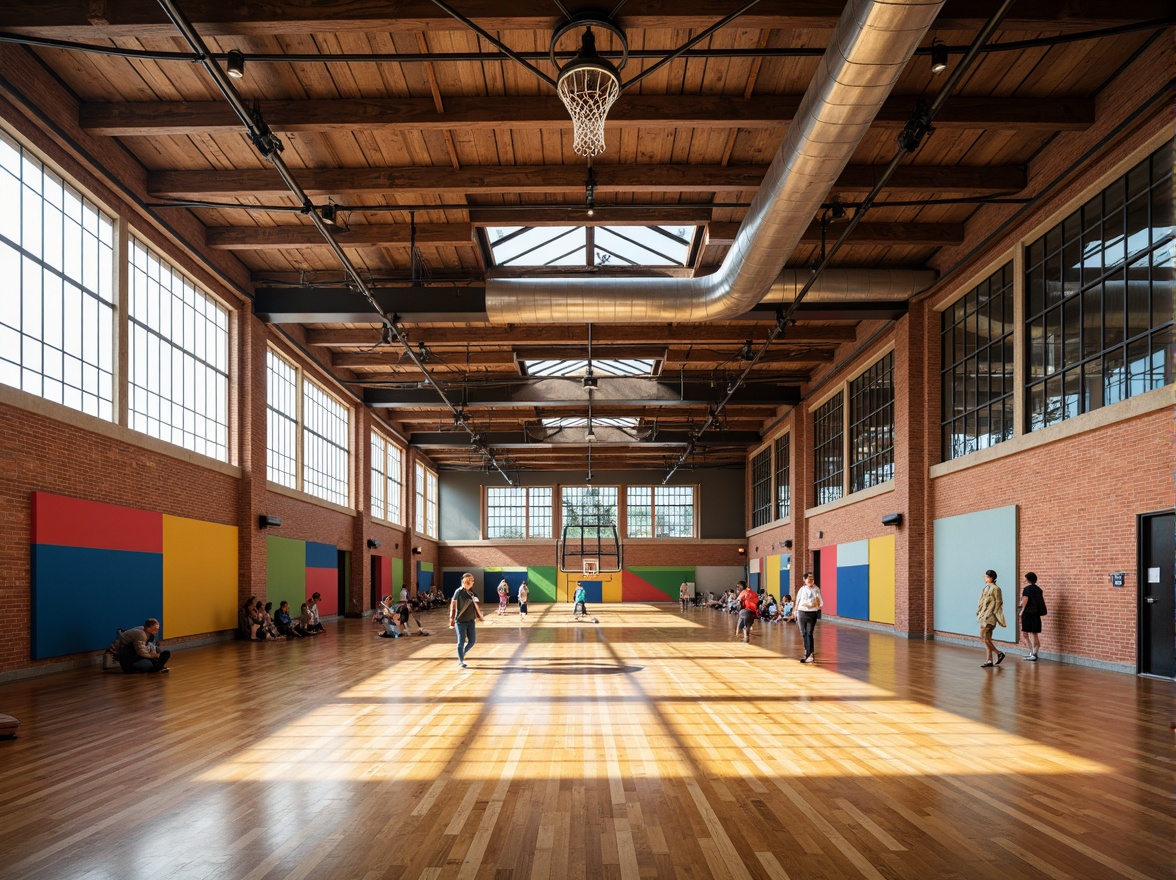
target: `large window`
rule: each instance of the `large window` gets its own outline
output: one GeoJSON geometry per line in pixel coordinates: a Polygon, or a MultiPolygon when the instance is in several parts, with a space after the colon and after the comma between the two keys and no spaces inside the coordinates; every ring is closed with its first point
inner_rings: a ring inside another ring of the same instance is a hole
{"type": "Polygon", "coordinates": [[[774,446],[775,468],[776,518],[783,519],[790,516],[790,433],[787,433],[776,439],[774,446]]]}
{"type": "Polygon", "coordinates": [[[941,320],[943,357],[941,419],[943,460],[950,460],[1012,438],[1014,374],[1013,264],[1009,262],[944,311],[941,320]]]}
{"type": "Polygon", "coordinates": [[[618,486],[563,486],[561,490],[561,521],[563,526],[617,522],[618,486]]]}
{"type": "Polygon", "coordinates": [[[267,476],[270,481],[302,491],[327,501],[345,506],[349,503],[349,409],[272,350],[267,351],[267,476]]]}
{"type": "Polygon", "coordinates": [[[814,422],[815,491],[817,505],[839,500],[844,494],[844,452],[843,448],[844,422],[843,394],[838,393],[814,412],[814,422]]]}
{"type": "Polygon", "coordinates": [[[548,487],[491,487],[486,490],[486,535],[488,539],[552,538],[552,489],[548,487]]]}
{"type": "Polygon", "coordinates": [[[695,538],[695,488],[691,486],[628,486],[626,490],[626,537],[631,538],[695,538]]]}
{"type": "Polygon", "coordinates": [[[854,492],[892,480],[894,476],[894,412],[893,353],[889,353],[849,384],[850,415],[849,420],[850,458],[850,491],[854,492]]]}
{"type": "Polygon", "coordinates": [[[437,475],[418,461],[414,468],[415,530],[427,537],[438,538],[438,514],[439,508],[437,475]]]}
{"type": "Polygon", "coordinates": [[[1151,155],[1025,248],[1026,405],[1028,430],[1036,430],[1172,383],[1173,302],[1172,287],[1172,148],[1170,144],[1151,155]]]}
{"type": "Polygon", "coordinates": [[[371,511],[373,517],[398,524],[402,523],[403,463],[403,454],[401,448],[378,433],[372,431],[371,438],[371,511]]]}
{"type": "Polygon", "coordinates": [[[222,461],[228,460],[228,359],[229,311],[199,289],[173,265],[137,238],[130,244],[129,297],[129,426],[146,434],[222,461]]]}
{"type": "Polygon", "coordinates": [[[772,477],[772,450],[769,446],[753,457],[751,464],[752,527],[757,527],[765,525],[773,520],[772,477]]]}
{"type": "Polygon", "coordinates": [[[107,420],[114,420],[114,294],[113,277],[114,220],[0,130],[0,274],[6,289],[0,296],[0,382],[107,420]]]}

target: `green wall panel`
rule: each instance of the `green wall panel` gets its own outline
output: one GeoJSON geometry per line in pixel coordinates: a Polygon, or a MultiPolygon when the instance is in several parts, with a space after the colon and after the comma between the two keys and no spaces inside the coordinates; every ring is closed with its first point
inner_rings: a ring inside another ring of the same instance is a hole
{"type": "Polygon", "coordinates": [[[556,601],[557,591],[557,570],[555,566],[528,567],[527,579],[531,603],[552,603],[556,601]]]}
{"type": "Polygon", "coordinates": [[[391,566],[392,582],[391,594],[397,599],[399,599],[400,592],[404,584],[404,561],[402,558],[394,557],[390,559],[391,566]]]}
{"type": "Polygon", "coordinates": [[[267,535],[266,586],[266,601],[273,602],[275,609],[282,600],[289,601],[292,615],[298,615],[301,605],[306,599],[306,542],[271,535],[267,535]]]}
{"type": "Polygon", "coordinates": [[[644,580],[664,593],[674,601],[678,601],[680,585],[684,582],[693,582],[695,578],[695,570],[694,566],[686,567],[648,567],[626,566],[626,569],[644,580]]]}

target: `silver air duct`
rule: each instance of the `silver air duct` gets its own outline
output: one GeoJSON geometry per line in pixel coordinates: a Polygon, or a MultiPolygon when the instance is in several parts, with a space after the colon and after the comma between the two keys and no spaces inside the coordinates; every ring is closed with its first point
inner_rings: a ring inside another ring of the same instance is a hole
{"type": "Polygon", "coordinates": [[[486,288],[486,308],[491,323],[616,323],[699,322],[730,319],[750,310],[766,295],[842,171],[942,6],[943,0],[850,0],[780,147],[721,267],[714,274],[692,278],[488,278],[486,288]]]}
{"type": "MultiPolygon", "coordinates": [[[[805,303],[825,303],[902,302],[934,283],[938,276],[936,272],[928,270],[888,269],[826,269],[805,296],[805,303]]],[[[761,302],[790,304],[811,276],[808,270],[784,269],[761,300],[761,302]]]]}

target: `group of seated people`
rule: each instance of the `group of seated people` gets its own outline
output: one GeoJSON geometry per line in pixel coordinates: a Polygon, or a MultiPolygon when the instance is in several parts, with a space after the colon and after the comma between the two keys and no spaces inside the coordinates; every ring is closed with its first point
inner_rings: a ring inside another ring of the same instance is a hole
{"type": "Polygon", "coordinates": [[[418,592],[417,596],[409,598],[407,588],[401,590],[401,602],[407,602],[413,611],[422,612],[435,608],[444,606],[448,604],[439,586],[435,585],[427,592],[418,592]]]}
{"type": "Polygon", "coordinates": [[[238,629],[240,638],[253,641],[267,641],[298,638],[316,635],[323,632],[324,628],[319,618],[318,603],[322,597],[316,591],[308,602],[302,603],[299,616],[295,618],[291,615],[289,602],[282,600],[275,611],[272,602],[264,603],[255,597],[251,597],[239,608],[238,629]]]}
{"type": "Polygon", "coordinates": [[[410,602],[406,591],[402,591],[400,601],[394,604],[392,596],[385,596],[376,609],[372,618],[373,624],[381,631],[377,634],[383,638],[394,638],[410,635],[410,621],[415,627],[418,635],[427,636],[431,633],[424,628],[417,611],[427,610],[431,605],[428,600],[429,594],[423,594],[417,602],[410,602]]]}
{"type": "MultiPolygon", "coordinates": [[[[758,592],[759,600],[756,618],[769,622],[788,622],[793,620],[793,601],[790,594],[785,593],[780,602],[771,594],[761,589],[758,592]]],[[[741,610],[738,600],[738,591],[732,589],[717,595],[713,592],[708,592],[705,602],[706,607],[734,614],[741,610]]]]}

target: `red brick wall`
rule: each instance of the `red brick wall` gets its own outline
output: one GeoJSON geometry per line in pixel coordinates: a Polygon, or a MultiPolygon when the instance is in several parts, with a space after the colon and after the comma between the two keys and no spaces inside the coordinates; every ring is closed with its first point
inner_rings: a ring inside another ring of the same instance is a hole
{"type": "Polygon", "coordinates": [[[1005,589],[1020,592],[1019,576],[1025,571],[1037,572],[1050,611],[1043,624],[1042,649],[1130,665],[1136,662],[1137,578],[1136,514],[1172,508],[1171,412],[1153,413],[932,480],[935,515],[940,518],[1013,504],[1018,504],[1018,573],[1000,573],[1005,589]],[[1108,572],[1125,571],[1128,579],[1124,588],[1111,588],[1108,572]]]}
{"type": "MultiPolygon", "coordinates": [[[[701,541],[676,542],[630,541],[624,544],[623,566],[699,566],[740,565],[746,563],[746,557],[738,554],[736,548],[742,546],[739,542],[701,541]]],[[[550,566],[557,565],[557,547],[553,544],[499,544],[444,546],[440,548],[441,568],[550,566]]]]}
{"type": "Polygon", "coordinates": [[[0,618],[0,672],[31,666],[60,662],[60,658],[35,664],[29,660],[31,623],[31,493],[45,491],[78,498],[231,525],[237,522],[237,481],[236,477],[129,443],[102,436],[68,422],[0,403],[0,604],[6,611],[0,618]]]}

